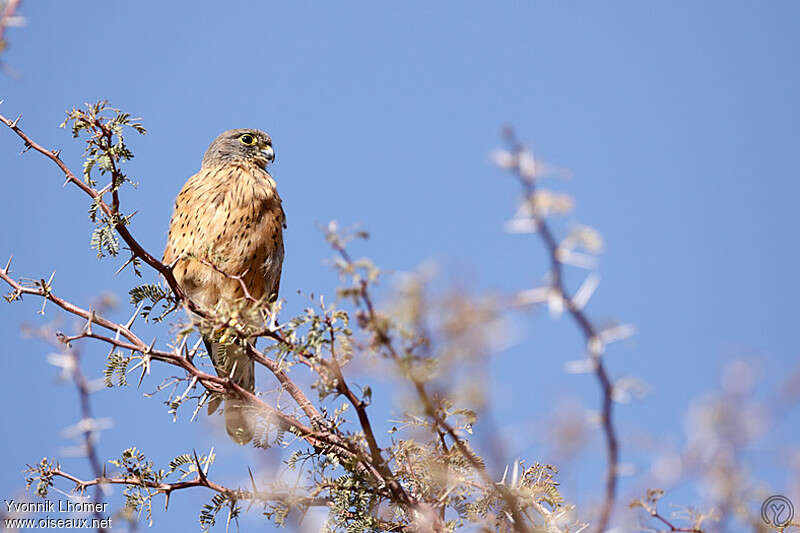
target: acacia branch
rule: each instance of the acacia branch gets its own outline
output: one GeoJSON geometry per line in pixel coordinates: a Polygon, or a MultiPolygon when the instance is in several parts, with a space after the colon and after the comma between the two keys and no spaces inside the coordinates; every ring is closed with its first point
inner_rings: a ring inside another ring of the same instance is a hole
{"type": "Polygon", "coordinates": [[[208,479],[206,475],[199,474],[192,480],[170,483],[145,480],[137,477],[122,476],[116,477],[98,476],[89,480],[83,480],[58,468],[48,469],[46,474],[64,478],[76,484],[77,490],[82,491],[91,486],[101,486],[107,484],[115,484],[153,489],[158,493],[165,493],[165,509],[168,505],[171,492],[196,487],[204,487],[225,495],[237,500],[290,502],[296,505],[311,506],[326,506],[331,501],[327,498],[308,496],[299,496],[286,492],[276,492],[250,491],[242,489],[231,489],[208,479]]]}
{"type": "MultiPolygon", "coordinates": [[[[88,325],[94,324],[116,333],[114,338],[95,333],[88,327],[81,333],[66,340],[72,341],[84,338],[92,338],[106,343],[115,347],[141,353],[144,360],[158,360],[181,368],[207,388],[216,392],[224,392],[239,397],[259,410],[266,413],[282,427],[291,430],[316,448],[330,450],[348,460],[356,454],[344,441],[329,431],[311,429],[295,418],[269,405],[252,393],[243,388],[229,378],[209,374],[197,368],[189,358],[183,356],[178,348],[170,351],[155,348],[154,343],[148,344],[126,326],[107,319],[93,310],[86,310],[57,296],[49,285],[33,287],[26,286],[8,276],[9,266],[0,271],[0,279],[4,280],[17,294],[25,294],[38,296],[54,303],[66,311],[87,320],[88,325]]],[[[269,360],[262,354],[264,362],[269,360]]]]}
{"type": "MultiPolygon", "coordinates": [[[[33,295],[55,304],[67,312],[85,319],[88,325],[81,334],[63,338],[67,343],[86,338],[98,340],[114,347],[141,354],[142,377],[149,370],[150,360],[157,360],[183,369],[190,380],[190,388],[198,382],[208,390],[238,397],[259,410],[266,413],[282,427],[301,437],[313,446],[317,452],[333,454],[361,471],[365,471],[377,481],[377,493],[388,496],[405,508],[409,517],[413,517],[419,502],[400,485],[382,455],[366,412],[366,406],[353,392],[347,384],[336,359],[332,340],[332,361],[328,361],[300,347],[280,332],[280,328],[266,327],[263,331],[249,332],[200,308],[183,291],[173,274],[173,265],[165,265],[144,249],[126,227],[129,217],[120,217],[120,200],[117,190],[123,178],[113,154],[106,154],[110,160],[111,184],[99,190],[76,176],[61,159],[59,151],[48,149],[36,142],[18,127],[19,117],[13,121],[0,114],[0,120],[24,141],[26,150],[33,149],[51,160],[59,169],[68,183],[77,187],[93,200],[93,205],[108,218],[109,226],[117,232],[132,254],[131,261],[138,258],[162,275],[178,301],[183,303],[189,312],[216,325],[231,328],[243,339],[264,336],[283,344],[295,353],[301,361],[318,371],[323,369],[332,370],[337,379],[337,389],[355,408],[368,445],[370,457],[366,457],[359,444],[341,436],[336,428],[330,429],[319,423],[323,417],[302,391],[274,361],[248,343],[247,352],[254,361],[269,369],[312,422],[312,427],[308,427],[296,418],[268,405],[256,396],[228,378],[211,375],[198,369],[189,353],[183,354],[178,346],[171,351],[155,348],[155,339],[149,345],[130,329],[136,316],[125,325],[109,320],[91,309],[87,310],[55,295],[49,281],[31,285],[12,279],[9,275],[9,266],[0,272],[0,276],[12,289],[12,300],[26,295],[33,295]],[[114,337],[91,331],[92,323],[114,333],[114,337]],[[110,205],[103,198],[110,190],[112,198],[110,205]]],[[[93,119],[89,128],[101,137],[99,149],[109,151],[112,145],[111,131],[101,122],[93,119]]],[[[452,437],[464,455],[470,452],[459,440],[453,429],[437,415],[429,400],[430,412],[438,425],[452,437]]],[[[202,263],[227,276],[238,280],[247,301],[253,301],[241,276],[228,275],[214,265],[201,260],[202,263]]],[[[523,519],[508,493],[508,501],[518,529],[524,531],[523,519]]],[[[373,318],[376,314],[368,296],[365,301],[373,318]]],[[[472,455],[469,460],[482,469],[480,461],[472,455]]],[[[482,471],[488,484],[492,479],[482,471]]],[[[97,475],[96,480],[106,479],[97,475]]],[[[174,485],[182,488],[189,485],[174,485]]]]}
{"type": "Polygon", "coordinates": [[[164,264],[149,253],[142,246],[131,234],[125,225],[124,221],[118,217],[118,199],[115,196],[114,207],[108,205],[102,198],[106,191],[99,191],[78,178],[60,158],[60,150],[49,150],[33,140],[18,125],[21,115],[12,121],[0,113],[0,121],[7,126],[23,140],[26,150],[33,149],[42,154],[53,162],[65,176],[66,182],[74,185],[94,200],[99,207],[112,221],[113,227],[128,246],[134,256],[138,257],[161,274],[178,298],[186,303],[190,310],[202,316],[202,312],[196,304],[189,299],[175,278],[171,268],[164,264]]]}
{"type": "MultiPolygon", "coordinates": [[[[329,369],[335,375],[337,386],[337,391],[346,397],[355,409],[367,441],[372,461],[384,478],[392,478],[393,474],[383,458],[366,411],[366,406],[353,392],[348,385],[335,355],[335,338],[333,326],[330,317],[326,315],[326,323],[330,334],[331,358],[330,362],[317,358],[324,368],[329,369]]],[[[282,386],[299,405],[313,423],[317,424],[324,419],[321,414],[300,389],[279,366],[276,362],[267,357],[248,343],[247,352],[252,359],[270,370],[282,386]]],[[[244,281],[244,274],[235,275],[225,271],[212,262],[204,259],[196,258],[200,263],[227,278],[238,282],[245,299],[257,305],[263,305],[263,302],[252,297],[244,281]]],[[[285,345],[306,358],[311,358],[312,354],[304,353],[293,343],[274,328],[268,328],[257,333],[253,336],[268,336],[285,345]]],[[[397,494],[407,503],[411,503],[401,487],[397,494]]]]}
{"type": "MultiPolygon", "coordinates": [[[[403,488],[393,480],[394,475],[383,457],[366,410],[366,405],[355,394],[347,383],[335,354],[335,334],[331,318],[326,313],[326,323],[330,337],[331,361],[326,361],[302,350],[282,334],[278,328],[269,328],[256,332],[252,336],[267,336],[288,347],[305,359],[315,359],[322,367],[331,371],[336,379],[336,388],[351,404],[354,408],[367,441],[373,467],[377,469],[383,479],[387,483],[398,500],[406,505],[411,505],[412,501],[403,488]]],[[[324,418],[303,393],[279,367],[279,365],[248,344],[247,349],[248,353],[253,360],[268,368],[279,381],[283,387],[301,407],[313,423],[317,423],[324,418]]],[[[243,279],[244,274],[236,275],[226,272],[210,261],[203,259],[197,259],[200,263],[227,278],[238,282],[246,300],[258,305],[264,304],[252,297],[243,279]]]]}
{"type": "Polygon", "coordinates": [[[5,46],[4,34],[6,29],[14,17],[20,3],[20,0],[7,0],[5,3],[4,8],[0,14],[0,52],[5,46]]]}
{"type": "MultiPolygon", "coordinates": [[[[460,454],[469,462],[471,466],[482,478],[488,489],[496,491],[505,502],[512,516],[514,529],[520,533],[526,533],[530,531],[526,520],[522,512],[517,498],[503,485],[495,483],[482,461],[468,447],[457,434],[452,426],[439,414],[424,385],[420,380],[412,376],[411,380],[422,403],[426,414],[432,419],[435,425],[449,435],[460,454]]],[[[381,326],[369,289],[369,282],[363,277],[358,280],[357,288],[358,297],[366,309],[366,322],[378,343],[386,349],[390,358],[397,364],[401,364],[401,358],[388,332],[381,326]]],[[[332,246],[350,268],[354,268],[353,260],[340,240],[328,238],[332,246]]]]}
{"type": "Polygon", "coordinates": [[[335,351],[335,336],[333,324],[330,316],[326,315],[326,324],[328,328],[331,354],[331,360],[328,366],[333,372],[336,382],[337,391],[345,397],[355,409],[361,426],[364,432],[370,451],[373,462],[381,468],[385,474],[391,476],[391,472],[386,464],[384,459],[381,454],[381,449],[377,443],[369,418],[366,411],[366,405],[359,399],[348,385],[337,359],[335,351]]]}
{"type": "MultiPolygon", "coordinates": [[[[94,335],[86,335],[120,347],[133,350],[184,369],[204,385],[215,384],[262,408],[283,422],[284,426],[294,428],[313,445],[317,446],[323,443],[312,435],[316,433],[295,419],[267,405],[252,394],[226,379],[201,372],[190,361],[179,354],[155,350],[144,342],[127,327],[113,322],[75,305],[54,295],[48,287],[26,287],[8,276],[8,265],[0,275],[18,294],[36,295],[51,301],[66,311],[91,321],[126,338],[131,344],[121,343],[117,340],[94,335]]],[[[0,114],[0,120],[22,139],[27,149],[34,149],[52,161],[64,175],[67,183],[72,183],[94,200],[105,214],[112,218],[118,208],[118,201],[112,209],[102,198],[105,191],[98,191],[78,178],[60,158],[60,151],[48,150],[25,133],[18,125],[19,117],[13,121],[0,114]]],[[[202,317],[206,315],[185,293],[175,279],[171,266],[165,265],[144,249],[121,222],[116,222],[114,228],[128,245],[135,257],[139,257],[163,276],[178,299],[184,302],[190,311],[202,317]]],[[[258,362],[269,368],[313,421],[322,418],[310,402],[285,374],[277,371],[277,365],[251,347],[250,352],[258,362]]],[[[278,333],[270,332],[269,337],[286,343],[285,338],[278,333]]],[[[339,439],[335,438],[335,446],[341,449],[348,449],[339,439]]],[[[346,456],[351,457],[355,453],[348,450],[346,456]]]]}
{"type": "MultiPolygon", "coordinates": [[[[94,420],[91,406],[89,385],[81,369],[78,354],[72,351],[71,356],[74,362],[74,367],[72,371],[72,378],[78,391],[80,402],[82,418],[83,421],[94,420]]],[[[83,433],[87,459],[95,476],[102,476],[103,470],[95,444],[94,431],[90,423],[83,433]]],[[[102,488],[98,486],[95,491],[95,503],[102,503],[102,488]]],[[[102,523],[103,518],[96,507],[94,514],[99,523],[102,523]]],[[[106,528],[98,527],[98,532],[105,532],[106,528]]]]}
{"type": "Polygon", "coordinates": [[[701,529],[693,528],[684,528],[675,526],[674,524],[662,516],[657,510],[653,509],[650,513],[652,517],[656,518],[669,528],[670,532],[698,533],[704,533],[701,529]]]}
{"type": "MultiPolygon", "coordinates": [[[[613,422],[613,387],[601,354],[590,348],[589,352],[594,365],[594,373],[600,385],[602,396],[602,406],[601,417],[607,452],[607,468],[604,498],[596,531],[602,533],[607,529],[613,510],[617,488],[617,474],[619,459],[619,446],[613,422]]],[[[529,210],[531,219],[544,244],[549,257],[551,268],[551,287],[556,293],[581,331],[588,346],[598,338],[598,332],[582,309],[574,301],[565,286],[563,278],[563,263],[559,257],[560,247],[554,236],[545,216],[541,214],[535,205],[531,205],[529,210]]],[[[533,203],[536,191],[535,176],[524,175],[518,163],[512,168],[523,188],[526,202],[533,203]]],[[[526,149],[517,139],[512,128],[505,128],[503,135],[512,148],[515,161],[519,161],[519,157],[526,149]]]]}

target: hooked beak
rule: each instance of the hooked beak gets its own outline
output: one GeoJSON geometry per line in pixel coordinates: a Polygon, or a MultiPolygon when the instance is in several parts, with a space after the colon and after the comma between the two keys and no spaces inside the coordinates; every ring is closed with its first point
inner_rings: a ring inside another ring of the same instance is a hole
{"type": "Polygon", "coordinates": [[[273,162],[275,158],[275,154],[273,148],[268,145],[266,146],[260,150],[262,155],[263,155],[267,162],[267,164],[269,164],[273,162]]]}

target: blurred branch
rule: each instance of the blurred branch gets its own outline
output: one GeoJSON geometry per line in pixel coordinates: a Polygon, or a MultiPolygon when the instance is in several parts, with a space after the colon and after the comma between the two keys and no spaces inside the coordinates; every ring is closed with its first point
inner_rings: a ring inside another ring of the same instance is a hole
{"type": "MultiPolygon", "coordinates": [[[[87,459],[95,476],[102,476],[104,470],[99,459],[95,442],[95,431],[93,427],[94,418],[92,412],[90,397],[90,388],[81,368],[79,354],[75,351],[70,349],[69,353],[73,360],[72,378],[78,391],[80,402],[82,419],[81,422],[87,425],[83,433],[87,459]]],[[[101,503],[103,499],[102,488],[98,485],[95,490],[95,503],[101,503]]],[[[100,513],[96,507],[94,513],[98,523],[102,523],[104,517],[100,513]]],[[[98,527],[98,532],[103,532],[107,530],[102,527],[98,527]]]]}
{"type": "Polygon", "coordinates": [[[18,25],[23,21],[16,14],[20,4],[20,0],[6,0],[0,4],[0,54],[7,48],[7,42],[5,39],[5,30],[10,26],[18,25]]]}
{"type": "MultiPolygon", "coordinates": [[[[289,446],[282,433],[288,432],[311,445],[314,451],[297,449],[286,463],[292,469],[298,464],[312,483],[307,496],[296,498],[294,492],[257,491],[231,489],[210,481],[206,475],[213,451],[204,470],[195,454],[196,471],[181,467],[193,462],[188,454],[175,459],[168,470],[155,471],[146,456],[135,448],[126,449],[121,460],[111,463],[126,469],[121,475],[107,476],[90,444],[91,434],[85,435],[94,478],[85,481],[46,461],[31,470],[39,473],[40,496],[54,477],[69,479],[81,490],[105,484],[125,485],[129,508],[149,511],[152,495],[181,489],[202,486],[216,493],[200,514],[201,526],[209,528],[222,508],[228,508],[228,521],[239,516],[238,500],[261,501],[290,498],[293,505],[330,505],[333,526],[350,530],[441,531],[453,529],[461,521],[481,522],[502,531],[526,533],[538,528],[536,514],[542,517],[549,532],[564,531],[572,506],[565,506],[547,465],[533,465],[520,478],[516,462],[512,483],[496,482],[460,431],[473,423],[476,414],[469,409],[451,410],[449,399],[426,387],[428,377],[411,369],[420,360],[416,351],[430,340],[424,333],[406,332],[375,307],[370,287],[379,270],[368,260],[353,261],[341,240],[329,229],[328,238],[339,258],[341,273],[352,273],[354,285],[342,291],[353,298],[357,323],[370,339],[369,352],[386,355],[410,381],[423,410],[412,423],[427,428],[433,441],[421,444],[410,438],[381,447],[368,412],[371,389],[356,394],[342,371],[354,351],[348,312],[320,299],[321,312],[312,308],[278,326],[275,320],[282,303],[253,299],[241,274],[226,273],[211,257],[190,257],[220,275],[238,282],[243,298],[230,304],[204,310],[188,298],[173,276],[174,263],[167,266],[145,250],[127,229],[131,216],[122,215],[119,187],[129,181],[121,166],[134,156],[122,140],[127,127],[144,134],[142,123],[103,101],[67,113],[73,136],[88,135],[82,180],[65,165],[58,151],[45,149],[19,128],[19,119],[0,118],[25,144],[25,151],[35,150],[53,162],[66,179],[92,199],[89,216],[96,226],[92,242],[100,257],[119,253],[119,236],[129,248],[134,269],[145,262],[166,280],[169,290],[158,284],[141,285],[130,290],[131,302],[138,307],[126,323],[111,321],[101,310],[79,306],[55,294],[52,274],[48,280],[15,279],[10,273],[11,261],[0,271],[0,277],[11,289],[7,301],[34,296],[50,303],[85,321],[78,334],[57,336],[67,348],[81,339],[93,339],[111,347],[106,368],[106,384],[116,375],[123,386],[127,373],[140,369],[139,385],[150,371],[153,360],[180,368],[186,375],[173,376],[158,389],[189,383],[182,394],[169,395],[172,414],[198,384],[207,389],[198,399],[196,414],[210,393],[241,399],[267,421],[264,438],[254,439],[255,446],[269,447],[269,426],[278,427],[275,441],[289,446]],[[285,408],[276,400],[273,407],[228,376],[208,374],[194,364],[200,341],[190,350],[187,345],[190,333],[219,335],[221,342],[241,345],[252,360],[268,369],[296,404],[285,408]],[[133,328],[138,315],[147,319],[156,304],[165,306],[159,320],[183,304],[192,320],[165,349],[145,340],[133,328]],[[316,372],[320,402],[332,394],[347,399],[330,418],[324,407],[317,408],[287,372],[297,362],[316,372]],[[276,341],[262,351],[256,350],[254,340],[262,336],[276,341]],[[110,176],[110,183],[100,189],[91,169],[96,167],[100,175],[110,176]],[[341,416],[350,405],[355,410],[357,422],[341,416]],[[462,416],[472,420],[462,427],[447,417],[462,416]],[[166,481],[179,467],[184,475],[175,483],[166,481]],[[311,469],[305,472],[305,461],[311,459],[311,469]],[[367,276],[354,274],[366,268],[367,276]],[[195,471],[194,480],[183,480],[195,471]],[[139,361],[129,370],[131,360],[139,361]]],[[[292,505],[265,505],[267,516],[282,524],[292,505]]],[[[77,378],[85,417],[89,417],[88,386],[80,373],[77,378]]],[[[596,337],[591,325],[576,305],[569,308],[590,337],[596,337]]],[[[556,254],[557,290],[566,298],[556,254]]],[[[605,379],[610,399],[611,387],[601,363],[598,375],[605,379]]],[[[616,478],[612,474],[607,521],[616,478]]],[[[609,434],[613,437],[609,406],[606,411],[609,434]]],[[[467,321],[464,328],[481,328],[482,324],[467,321]]]]}
{"type": "MultiPolygon", "coordinates": [[[[83,440],[85,456],[94,475],[98,477],[103,476],[105,471],[99,458],[96,443],[100,428],[93,414],[91,402],[91,385],[82,371],[80,354],[78,350],[69,346],[64,340],[63,336],[59,333],[53,338],[51,329],[45,327],[31,332],[44,341],[62,351],[64,358],[52,363],[63,368],[62,377],[70,379],[76,387],[80,407],[81,419],[77,425],[83,440]]],[[[97,520],[99,533],[107,530],[101,525],[105,517],[100,514],[99,507],[95,507],[92,512],[97,520]]],[[[94,495],[94,503],[99,504],[103,502],[103,492],[101,486],[97,484],[94,495]]],[[[0,275],[9,268],[3,270],[0,275]]]]}
{"type": "MultiPolygon", "coordinates": [[[[496,483],[486,469],[485,465],[468,447],[457,434],[452,426],[439,414],[422,381],[412,376],[413,385],[426,413],[432,420],[436,426],[450,436],[456,448],[483,480],[487,489],[496,491],[505,502],[511,514],[514,528],[518,533],[526,533],[530,531],[527,520],[523,515],[518,500],[504,485],[496,483]]],[[[402,360],[390,336],[377,315],[369,289],[369,283],[366,278],[362,277],[356,281],[358,298],[365,308],[365,313],[361,318],[371,331],[377,344],[383,346],[392,360],[399,366],[402,360]]],[[[342,259],[351,270],[356,268],[341,239],[329,232],[328,239],[334,249],[338,252],[342,259]]]]}
{"type": "Polygon", "coordinates": [[[691,512],[689,513],[693,519],[693,523],[691,527],[679,527],[659,513],[658,508],[658,502],[664,495],[664,491],[660,489],[648,489],[644,498],[633,500],[629,505],[631,508],[640,507],[646,511],[650,516],[669,528],[667,531],[672,532],[695,533],[705,533],[701,526],[704,521],[710,519],[714,520],[717,516],[716,511],[711,511],[706,514],[691,512]]]}
{"type": "Polygon", "coordinates": [[[523,188],[526,202],[530,203],[528,211],[533,224],[533,229],[540,235],[549,256],[551,280],[550,285],[583,334],[589,354],[592,359],[595,375],[601,387],[602,399],[602,424],[606,442],[607,454],[607,469],[605,487],[605,496],[602,504],[596,531],[602,533],[608,528],[615,501],[617,488],[617,472],[619,461],[619,447],[613,420],[613,396],[614,388],[606,370],[600,349],[597,348],[601,343],[598,331],[588,318],[581,306],[577,305],[574,296],[569,294],[565,286],[563,276],[562,248],[556,240],[546,218],[535,204],[537,190],[535,161],[527,148],[517,138],[513,129],[506,127],[503,132],[503,136],[511,148],[511,156],[516,163],[510,166],[523,188]],[[521,160],[530,162],[529,168],[520,164],[521,160]]]}

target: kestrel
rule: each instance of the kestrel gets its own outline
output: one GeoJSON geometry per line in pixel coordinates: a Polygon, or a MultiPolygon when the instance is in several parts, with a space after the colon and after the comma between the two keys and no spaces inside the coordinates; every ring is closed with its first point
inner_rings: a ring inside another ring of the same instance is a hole
{"type": "MultiPolygon", "coordinates": [[[[268,302],[277,298],[284,255],[283,236],[285,217],[274,179],[265,169],[275,159],[270,136],[263,131],[252,129],[235,129],[224,132],[213,141],[205,154],[200,171],[189,178],[176,199],[164,256],[165,265],[175,262],[174,276],[192,301],[205,310],[227,312],[242,306],[246,295],[239,280],[230,276],[240,276],[250,298],[268,302]]],[[[250,392],[254,391],[254,364],[242,344],[222,343],[218,335],[208,334],[203,338],[218,375],[231,376],[236,383],[250,392]]],[[[244,402],[236,398],[227,398],[224,410],[227,432],[236,443],[245,444],[251,440],[254,430],[252,417],[248,417],[244,402]]],[[[221,402],[221,398],[212,398],[208,407],[209,414],[213,413],[221,402]]],[[[239,313],[246,320],[247,313],[239,313]]]]}

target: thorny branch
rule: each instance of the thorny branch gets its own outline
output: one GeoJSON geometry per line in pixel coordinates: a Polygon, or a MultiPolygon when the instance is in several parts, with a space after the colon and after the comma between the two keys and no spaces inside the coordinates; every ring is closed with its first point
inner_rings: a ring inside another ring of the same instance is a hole
{"type": "Polygon", "coordinates": [[[198,465],[198,473],[195,479],[171,483],[146,481],[136,477],[110,477],[101,475],[89,480],[83,480],[56,467],[48,470],[48,474],[66,479],[76,484],[80,491],[93,486],[99,487],[108,484],[115,484],[153,489],[160,493],[165,494],[165,509],[169,504],[169,498],[174,491],[197,487],[204,487],[218,493],[227,495],[236,500],[292,502],[296,505],[311,506],[326,506],[329,502],[328,498],[300,496],[286,492],[266,492],[255,490],[231,489],[208,479],[207,475],[202,473],[202,466],[198,465]]]}
{"type": "Polygon", "coordinates": [[[658,501],[664,495],[664,491],[660,489],[649,489],[643,499],[634,500],[630,505],[631,508],[638,507],[642,508],[653,518],[657,520],[667,527],[669,532],[696,533],[704,533],[700,526],[704,520],[709,518],[714,519],[714,512],[705,515],[701,514],[695,516],[693,527],[679,527],[659,513],[658,508],[658,501]]]}
{"type": "MultiPolygon", "coordinates": [[[[522,533],[529,532],[528,524],[520,508],[519,501],[504,485],[496,483],[486,469],[483,463],[467,446],[458,435],[455,430],[440,414],[436,408],[422,381],[412,376],[413,385],[427,415],[431,418],[435,425],[446,433],[452,440],[455,446],[461,454],[481,477],[488,488],[496,490],[507,505],[512,517],[515,530],[522,533]]],[[[401,357],[390,336],[380,324],[370,292],[368,281],[362,277],[357,281],[358,287],[358,296],[366,310],[366,322],[371,325],[373,335],[377,342],[385,348],[391,360],[397,364],[401,363],[401,357]]],[[[354,263],[351,257],[339,239],[329,235],[329,242],[349,267],[353,267],[354,263]]]]}
{"type": "Polygon", "coordinates": [[[562,248],[556,240],[546,218],[534,204],[537,194],[535,169],[531,172],[526,172],[520,167],[519,160],[522,155],[528,153],[526,147],[519,141],[512,128],[504,128],[503,135],[511,148],[513,158],[517,163],[511,167],[523,188],[526,202],[531,204],[528,210],[535,230],[540,235],[548,253],[550,262],[551,286],[578,326],[584,336],[589,354],[593,364],[594,373],[601,387],[602,399],[602,407],[601,416],[607,451],[607,467],[604,498],[595,530],[599,533],[604,532],[608,527],[616,498],[619,457],[619,446],[615,428],[613,424],[613,396],[614,388],[604,364],[601,351],[595,347],[600,345],[599,333],[580,306],[576,304],[574,298],[566,289],[563,278],[562,248]]]}
{"type": "MultiPolygon", "coordinates": [[[[65,342],[72,342],[84,338],[92,338],[122,349],[142,353],[142,376],[149,371],[150,360],[161,361],[181,368],[211,391],[231,393],[245,400],[258,409],[267,413],[284,428],[291,430],[314,446],[324,448],[332,447],[331,451],[342,454],[346,460],[355,454],[336,436],[326,431],[315,431],[294,418],[268,405],[255,395],[244,389],[230,379],[209,374],[197,368],[192,361],[193,357],[184,344],[169,351],[155,348],[155,342],[148,344],[136,335],[130,328],[135,317],[126,325],[116,323],[107,319],[93,310],[86,310],[55,295],[50,285],[33,287],[25,285],[9,276],[10,260],[8,266],[0,271],[0,279],[4,280],[13,290],[11,297],[15,298],[27,294],[42,297],[54,303],[66,311],[87,320],[87,325],[81,333],[65,338],[65,342]],[[93,331],[92,325],[96,325],[115,333],[114,337],[106,336],[93,331]]],[[[265,362],[267,367],[277,368],[274,363],[260,352],[251,347],[255,360],[265,362]]]]}
{"type": "MultiPolygon", "coordinates": [[[[84,309],[53,294],[51,281],[29,284],[15,280],[9,275],[11,259],[0,273],[0,277],[13,289],[8,299],[17,299],[24,295],[35,295],[53,303],[67,312],[87,320],[83,333],[63,339],[68,343],[85,338],[97,339],[114,347],[141,353],[142,378],[148,373],[151,359],[182,368],[192,380],[215,392],[223,392],[240,397],[275,421],[282,427],[303,438],[319,452],[337,455],[346,462],[355,460],[358,469],[368,472],[375,478],[379,487],[386,487],[401,505],[411,511],[416,503],[396,480],[388,465],[381,455],[363,405],[354,404],[359,414],[359,420],[369,441],[370,458],[366,458],[357,446],[321,424],[323,417],[302,391],[286,374],[278,364],[248,343],[247,350],[253,360],[269,369],[311,421],[314,428],[308,427],[296,418],[270,406],[232,380],[205,373],[196,367],[185,343],[168,351],[156,348],[155,339],[149,345],[131,330],[136,314],[124,325],[109,320],[90,309],[84,309]],[[92,332],[93,323],[114,333],[113,337],[92,332]]],[[[22,139],[27,150],[33,149],[51,160],[65,176],[66,182],[76,186],[94,200],[101,210],[114,221],[113,227],[128,246],[134,257],[138,257],[162,275],[178,300],[182,301],[189,311],[207,319],[208,314],[188,298],[173,276],[172,265],[165,265],[144,249],[132,235],[119,217],[120,203],[116,188],[112,188],[112,205],[107,204],[103,198],[109,189],[98,190],[78,178],[60,158],[60,151],[47,149],[28,136],[18,125],[21,115],[12,121],[0,113],[0,120],[22,139]]],[[[276,328],[268,327],[249,336],[267,336],[294,349],[298,348],[276,328]]],[[[339,391],[352,401],[355,397],[341,377],[339,391]]],[[[200,261],[218,272],[242,282],[241,276],[228,275],[210,262],[200,261]]],[[[109,131],[96,123],[109,146],[111,142],[109,131]]],[[[112,184],[119,180],[119,173],[112,160],[112,184]]],[[[298,350],[299,355],[312,360],[315,355],[298,350]]],[[[324,362],[325,367],[334,368],[342,376],[337,364],[333,367],[324,362]]]]}
{"type": "Polygon", "coordinates": [[[704,533],[703,530],[695,528],[685,528],[676,526],[671,522],[654,510],[651,514],[652,517],[660,521],[669,528],[670,533],[671,532],[700,533],[704,533]]]}
{"type": "Polygon", "coordinates": [[[118,217],[118,197],[114,197],[113,206],[109,206],[103,198],[105,190],[99,191],[78,178],[61,159],[59,150],[49,150],[31,139],[18,125],[21,115],[12,121],[0,113],[0,120],[22,139],[25,144],[26,150],[33,149],[42,154],[53,162],[65,176],[66,182],[74,185],[94,200],[102,211],[115,222],[114,228],[129,247],[134,256],[140,258],[164,277],[168,285],[180,300],[184,301],[191,311],[202,316],[202,312],[195,303],[190,300],[177,282],[171,269],[145,250],[142,246],[131,234],[127,228],[118,217]]]}
{"type": "MultiPolygon", "coordinates": [[[[66,359],[62,366],[77,389],[80,405],[81,419],[78,425],[82,435],[85,455],[92,471],[97,478],[103,476],[105,471],[99,458],[96,445],[97,429],[91,403],[91,385],[82,371],[80,353],[75,349],[69,347],[61,333],[57,331],[55,339],[41,331],[39,335],[47,342],[63,350],[63,354],[66,359]]],[[[95,489],[94,502],[98,504],[103,502],[103,488],[98,484],[95,489]]],[[[104,518],[96,506],[93,513],[99,524],[103,523],[104,518]]],[[[98,526],[98,532],[106,532],[105,527],[98,526]]],[[[49,329],[46,333],[52,333],[49,329]]]]}
{"type": "MultiPolygon", "coordinates": [[[[127,350],[138,363],[131,371],[141,367],[140,384],[154,360],[180,368],[185,372],[189,386],[183,397],[198,383],[209,391],[240,397],[271,422],[309,443],[318,456],[336,457],[344,468],[370,481],[365,493],[384,498],[403,510],[411,525],[396,524],[373,516],[377,511],[372,502],[367,512],[382,530],[444,531],[448,496],[454,485],[431,501],[400,482],[378,441],[367,412],[368,404],[351,389],[342,370],[347,358],[339,356],[334,316],[325,309],[321,333],[328,337],[326,350],[320,344],[311,349],[297,340],[294,332],[287,334],[274,321],[275,309],[268,309],[270,323],[255,332],[238,325],[232,317],[218,316],[216,311],[201,309],[182,291],[172,272],[174,265],[166,265],[147,252],[127,229],[128,218],[121,216],[118,187],[126,179],[111,153],[114,135],[102,122],[91,117],[81,126],[93,132],[93,146],[110,157],[106,171],[111,174],[111,185],[98,190],[91,179],[81,180],[61,161],[58,151],[45,149],[19,128],[19,117],[13,121],[0,114],[0,120],[22,139],[27,150],[33,149],[51,160],[70,182],[90,197],[131,251],[131,261],[138,258],[162,275],[178,302],[216,330],[229,330],[244,345],[249,356],[272,373],[310,422],[308,426],[298,418],[270,405],[229,378],[205,373],[194,364],[194,357],[199,345],[189,350],[186,336],[179,337],[178,345],[163,349],[143,340],[132,328],[140,309],[125,324],[114,322],[95,309],[85,309],[56,295],[52,285],[53,277],[36,281],[18,280],[10,275],[11,260],[0,272],[0,278],[11,287],[9,302],[31,294],[87,321],[80,333],[59,339],[67,346],[82,339],[96,339],[116,349],[127,350]],[[247,340],[264,336],[269,338],[313,370],[355,409],[363,441],[351,437],[320,412],[285,371],[281,357],[271,358],[247,340]],[[429,504],[438,509],[435,520],[430,520],[429,504]],[[110,192],[110,203],[103,198],[110,192]]],[[[533,520],[527,512],[532,509],[544,516],[551,515],[536,499],[523,497],[502,482],[495,482],[480,458],[447,420],[436,395],[429,392],[422,377],[411,374],[409,378],[446,456],[454,449],[483,483],[462,479],[461,484],[472,486],[503,506],[503,520],[519,533],[529,532],[533,520]]],[[[269,492],[233,490],[209,481],[199,464],[195,480],[168,483],[127,476],[107,477],[95,457],[92,461],[95,479],[84,481],[53,466],[50,475],[71,480],[82,490],[107,483],[141,487],[165,493],[168,499],[172,491],[201,485],[231,500],[288,500],[301,505],[333,505],[330,499],[320,497],[321,486],[306,496],[269,492]]],[[[374,343],[401,369],[407,348],[398,348],[389,327],[374,305],[368,278],[358,278],[355,300],[359,325],[372,337],[374,343]]],[[[609,403],[604,410],[606,426],[613,444],[608,493],[602,524],[607,524],[614,498],[617,453],[609,403]]],[[[553,262],[554,286],[565,301],[569,303],[561,278],[561,264],[557,257],[558,247],[543,220],[539,220],[553,262]]],[[[239,281],[245,301],[266,311],[269,304],[253,300],[244,283],[243,276],[225,272],[212,262],[202,258],[192,258],[221,275],[239,281]]],[[[569,308],[589,340],[596,336],[592,325],[576,305],[569,308]]],[[[329,238],[334,249],[353,271],[357,268],[341,241],[329,238]]],[[[609,402],[612,388],[598,355],[598,374],[609,402]]],[[[360,519],[348,510],[339,509],[339,519],[360,519]]]]}
{"type": "MultiPolygon", "coordinates": [[[[94,419],[92,413],[89,384],[82,371],[78,354],[73,351],[70,354],[74,361],[74,366],[72,370],[72,378],[79,393],[81,410],[82,420],[87,426],[83,433],[87,459],[95,476],[101,476],[103,471],[95,443],[95,432],[92,426],[94,419]]],[[[102,488],[98,485],[95,490],[95,503],[102,503],[102,488]]],[[[95,513],[95,518],[101,523],[103,518],[96,508],[95,513]]],[[[106,531],[105,528],[99,527],[98,531],[106,531]]]]}

